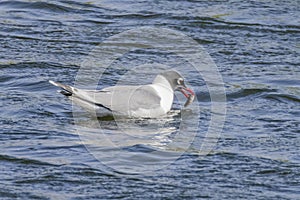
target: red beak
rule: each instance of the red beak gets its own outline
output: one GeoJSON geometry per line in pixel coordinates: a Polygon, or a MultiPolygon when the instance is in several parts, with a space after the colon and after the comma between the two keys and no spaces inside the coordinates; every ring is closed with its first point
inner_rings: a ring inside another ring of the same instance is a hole
{"type": "Polygon", "coordinates": [[[182,87],[180,90],[185,97],[188,98],[189,98],[190,95],[194,96],[196,94],[192,91],[194,90],[189,89],[191,88],[182,87]]]}

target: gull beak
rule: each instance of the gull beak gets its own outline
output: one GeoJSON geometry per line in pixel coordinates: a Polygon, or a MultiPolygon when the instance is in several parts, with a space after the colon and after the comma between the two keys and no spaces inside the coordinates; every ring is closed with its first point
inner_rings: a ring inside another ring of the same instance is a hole
{"type": "Polygon", "coordinates": [[[185,87],[187,86],[183,86],[181,87],[180,87],[179,91],[180,89],[180,91],[187,99],[191,96],[195,96],[195,95],[194,91],[189,88],[185,87]]]}
{"type": "Polygon", "coordinates": [[[194,91],[189,88],[188,89],[185,85],[183,86],[179,89],[187,99],[184,105],[184,107],[186,107],[191,104],[194,100],[195,95],[194,91]]]}

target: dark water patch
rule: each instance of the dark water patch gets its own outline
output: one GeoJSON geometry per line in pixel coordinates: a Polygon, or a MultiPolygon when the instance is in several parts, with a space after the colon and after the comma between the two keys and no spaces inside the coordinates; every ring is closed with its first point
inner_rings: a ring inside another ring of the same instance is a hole
{"type": "MultiPolygon", "coordinates": [[[[0,68],[4,73],[0,75],[0,86],[5,88],[5,92],[8,98],[15,99],[21,98],[25,101],[27,97],[39,98],[39,93],[45,95],[50,94],[53,87],[49,84],[48,80],[54,80],[60,76],[61,80],[65,79],[69,80],[70,74],[73,78],[79,66],[73,65],[67,65],[55,63],[32,62],[30,63],[2,64],[0,68]],[[68,72],[62,72],[61,69],[66,68],[68,72]]],[[[46,99],[46,96],[42,97],[46,99]]]]}
{"type": "Polygon", "coordinates": [[[270,94],[266,94],[264,97],[268,99],[276,100],[280,102],[287,103],[293,102],[296,103],[300,103],[300,98],[294,95],[284,94],[272,93],[270,94]]]}
{"type": "MultiPolygon", "coordinates": [[[[70,150],[80,148],[84,148],[84,145],[83,144],[79,144],[77,145],[73,145],[59,146],[55,146],[41,147],[38,149],[43,150],[51,150],[49,151],[53,150],[57,150],[62,149],[60,150],[68,149],[70,150]]],[[[74,137],[74,135],[70,135],[73,137],[74,137]]]]}
{"type": "MultiPolygon", "coordinates": [[[[18,94],[20,94],[20,91],[28,92],[28,93],[32,94],[36,92],[40,92],[45,93],[43,92],[49,89],[49,83],[46,77],[45,80],[40,80],[36,79],[33,75],[33,77],[27,77],[26,80],[28,81],[25,85],[24,82],[21,77],[20,80],[16,82],[17,81],[7,81],[5,82],[6,86],[10,88],[10,96],[13,98],[18,98],[18,94]],[[32,80],[29,79],[34,79],[32,80]]],[[[41,78],[40,78],[38,79],[43,79],[41,78]]],[[[20,98],[22,98],[21,96],[20,98]]]]}
{"type": "Polygon", "coordinates": [[[1,3],[0,1],[0,6],[6,7],[6,9],[12,10],[24,10],[33,9],[42,10],[53,13],[69,12],[74,11],[74,10],[64,6],[56,4],[45,2],[33,2],[15,1],[2,1],[1,3]]]}
{"type": "MultiPolygon", "coordinates": [[[[271,83],[277,85],[293,86],[300,86],[300,83],[298,79],[282,79],[284,80],[278,79],[274,79],[276,80],[271,80],[265,81],[267,83],[271,83]]],[[[291,63],[290,63],[291,65],[293,64],[291,63]]]]}
{"type": "MultiPolygon", "coordinates": [[[[111,24],[115,22],[114,19],[100,19],[96,17],[94,18],[96,19],[90,19],[80,20],[76,20],[76,23],[87,24],[91,24],[102,25],[106,25],[111,24]]],[[[71,20],[70,22],[72,22],[71,20]]]]}
{"type": "Polygon", "coordinates": [[[216,21],[220,23],[224,23],[224,25],[216,25],[215,28],[220,29],[224,29],[226,30],[231,29],[235,30],[237,29],[246,31],[250,33],[252,32],[259,33],[274,33],[291,34],[295,34],[299,33],[299,29],[300,27],[296,26],[282,26],[270,25],[256,24],[244,23],[238,22],[238,23],[226,21],[216,21]]]}
{"type": "Polygon", "coordinates": [[[142,145],[132,145],[134,146],[126,147],[122,148],[123,150],[131,152],[136,152],[149,153],[154,151],[156,151],[148,146],[142,145]]]}
{"type": "Polygon", "coordinates": [[[197,100],[201,102],[210,102],[211,100],[210,94],[208,92],[204,92],[198,91],[196,93],[197,100]]]}
{"type": "Polygon", "coordinates": [[[29,40],[37,40],[39,39],[31,36],[22,35],[18,34],[20,35],[12,34],[8,35],[4,33],[2,35],[0,32],[0,36],[3,37],[5,37],[13,39],[29,40]]]}
{"type": "Polygon", "coordinates": [[[275,89],[259,88],[248,88],[244,89],[241,89],[236,92],[231,93],[227,94],[227,99],[229,100],[233,100],[241,98],[245,98],[246,97],[248,98],[252,96],[256,96],[254,97],[261,96],[263,94],[273,92],[277,92],[277,90],[275,89]]]}
{"type": "Polygon", "coordinates": [[[45,162],[42,162],[38,160],[34,160],[25,158],[19,158],[11,156],[4,155],[0,155],[0,162],[7,162],[21,164],[30,165],[34,165],[51,166],[59,166],[61,165],[56,165],[45,162]]]}
{"type": "Polygon", "coordinates": [[[163,16],[163,14],[155,13],[127,13],[125,14],[118,14],[120,15],[115,14],[114,17],[118,18],[131,19],[137,19],[137,18],[141,20],[152,19],[161,19],[163,16]]]}
{"type": "Polygon", "coordinates": [[[59,63],[43,62],[18,62],[18,63],[0,64],[0,68],[2,69],[3,68],[22,69],[27,68],[42,68],[49,69],[53,68],[58,69],[65,68],[78,69],[79,66],[73,65],[63,65],[59,63]]]}
{"type": "Polygon", "coordinates": [[[252,35],[256,37],[261,33],[265,33],[265,34],[269,33],[296,34],[300,32],[299,29],[300,27],[295,25],[288,25],[284,26],[280,25],[271,25],[255,23],[236,22],[208,17],[194,17],[176,16],[172,16],[171,19],[175,19],[181,21],[181,20],[186,22],[184,26],[189,27],[195,27],[208,28],[212,27],[216,30],[223,30],[231,34],[232,30],[246,31],[248,35],[249,34],[254,33],[256,33],[252,35]]]}
{"type": "Polygon", "coordinates": [[[257,172],[257,174],[275,174],[279,173],[285,175],[290,174],[291,173],[290,169],[289,171],[286,171],[280,172],[278,171],[282,169],[265,169],[267,170],[262,170],[257,172]]]}
{"type": "Polygon", "coordinates": [[[15,199],[19,197],[18,196],[15,192],[16,191],[11,190],[7,190],[0,188],[0,195],[2,199],[3,197],[3,200],[15,199]]]}

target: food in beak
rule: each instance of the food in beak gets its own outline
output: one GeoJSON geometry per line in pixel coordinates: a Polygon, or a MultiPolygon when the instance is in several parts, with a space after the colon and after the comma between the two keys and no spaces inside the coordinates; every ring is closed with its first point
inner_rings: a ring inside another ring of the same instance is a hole
{"type": "Polygon", "coordinates": [[[180,90],[184,95],[187,99],[187,100],[184,105],[184,107],[186,107],[191,104],[194,100],[195,94],[191,89],[187,88],[181,88],[180,90]]]}
{"type": "Polygon", "coordinates": [[[184,107],[186,107],[191,104],[194,100],[195,95],[189,94],[189,98],[188,96],[186,103],[185,101],[184,107]]]}

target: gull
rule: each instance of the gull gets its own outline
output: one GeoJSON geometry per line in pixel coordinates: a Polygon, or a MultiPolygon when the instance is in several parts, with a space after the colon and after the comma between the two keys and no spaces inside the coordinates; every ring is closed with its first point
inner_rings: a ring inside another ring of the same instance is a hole
{"type": "Polygon", "coordinates": [[[124,116],[132,118],[156,118],[167,114],[171,109],[173,103],[175,91],[180,91],[187,99],[185,107],[192,103],[194,99],[195,93],[189,88],[185,84],[184,78],[182,77],[180,73],[174,70],[165,71],[157,75],[151,84],[141,85],[117,85],[104,88],[100,90],[89,90],[81,89],[66,85],[50,80],[49,82],[55,86],[59,87],[63,90],[59,92],[68,97],[75,102],[88,110],[93,111],[97,110],[96,112],[103,116],[109,114],[120,116],[124,116]]]}

